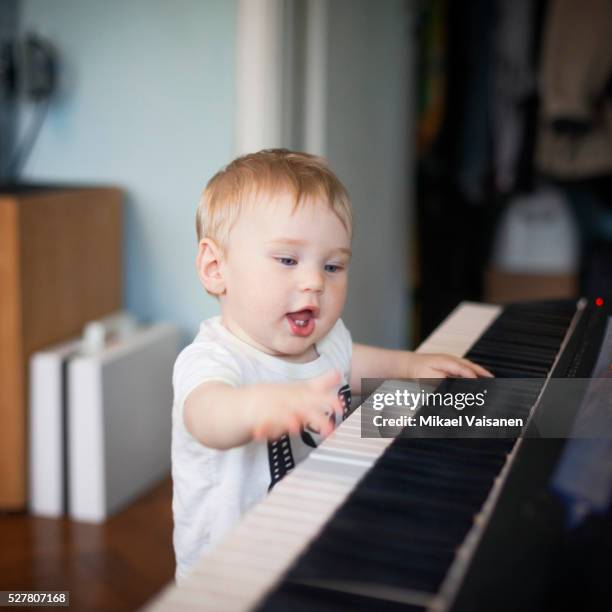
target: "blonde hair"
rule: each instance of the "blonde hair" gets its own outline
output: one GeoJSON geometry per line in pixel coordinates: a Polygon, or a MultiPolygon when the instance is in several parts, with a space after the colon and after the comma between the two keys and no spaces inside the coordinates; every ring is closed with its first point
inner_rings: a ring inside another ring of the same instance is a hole
{"type": "Polygon", "coordinates": [[[227,246],[230,231],[245,204],[252,203],[257,204],[261,199],[282,191],[287,191],[295,197],[294,210],[307,201],[316,199],[323,200],[338,217],[351,237],[352,233],[352,210],[347,190],[322,158],[310,154],[280,149],[267,149],[237,158],[210,179],[201,197],[196,214],[196,229],[198,242],[204,238],[212,238],[224,250],[227,246]]]}

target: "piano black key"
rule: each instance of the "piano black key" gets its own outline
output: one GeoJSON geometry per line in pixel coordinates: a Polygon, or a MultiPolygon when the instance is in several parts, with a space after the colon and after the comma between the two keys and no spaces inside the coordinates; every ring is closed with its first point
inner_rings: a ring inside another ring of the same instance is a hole
{"type": "Polygon", "coordinates": [[[354,581],[372,585],[411,589],[428,593],[435,593],[443,579],[445,568],[412,558],[405,556],[405,560],[401,563],[399,558],[389,558],[380,551],[364,550],[330,550],[324,541],[319,548],[313,549],[308,557],[300,564],[295,573],[288,574],[290,580],[299,581],[325,578],[331,581],[354,581]]]}
{"type": "Polygon", "coordinates": [[[377,479],[363,484],[368,490],[377,491],[383,490],[389,487],[396,487],[399,489],[404,490],[410,487],[421,495],[426,495],[430,498],[442,497],[445,499],[455,499],[470,503],[475,503],[479,499],[483,489],[489,483],[485,483],[475,486],[470,482],[461,481],[456,478],[443,481],[438,481],[434,484],[431,483],[431,479],[426,473],[411,474],[403,480],[398,482],[397,478],[388,477],[384,474],[380,475],[377,479]]]}
{"type": "MultiPolygon", "coordinates": [[[[495,471],[482,468],[468,468],[462,471],[459,466],[448,463],[444,464],[439,461],[426,461],[421,459],[418,465],[415,464],[411,467],[406,466],[404,469],[408,472],[403,481],[410,483],[411,477],[414,474],[416,482],[418,477],[427,477],[437,480],[441,486],[449,482],[456,481],[461,476],[459,481],[464,488],[477,490],[488,484],[491,473],[496,473],[495,471]]],[[[388,465],[377,466],[377,472],[381,469],[381,476],[385,477],[385,471],[392,473],[399,468],[388,465]]],[[[369,486],[370,480],[364,478],[363,487],[365,490],[369,486]]]]}
{"type": "Polygon", "coordinates": [[[374,610],[382,612],[424,612],[425,608],[420,606],[401,603],[330,589],[287,581],[283,586],[257,609],[268,612],[309,612],[344,612],[348,610],[356,612],[370,612],[374,610]]]}
{"type": "Polygon", "coordinates": [[[523,357],[527,359],[534,358],[542,359],[549,365],[554,359],[556,352],[553,348],[537,348],[533,347],[527,348],[515,342],[511,343],[503,343],[490,341],[486,339],[478,343],[478,348],[470,349],[470,354],[474,355],[476,351],[486,354],[499,355],[509,355],[515,357],[523,357]]]}
{"type": "MultiPolygon", "coordinates": [[[[428,509],[422,506],[415,506],[398,511],[394,508],[389,508],[383,513],[381,507],[365,506],[353,501],[344,515],[347,519],[361,522],[362,526],[368,525],[370,529],[381,521],[387,528],[401,530],[405,523],[410,522],[419,527],[425,537],[437,531],[445,538],[444,542],[448,546],[458,543],[447,538],[454,538],[462,535],[471,524],[472,518],[461,517],[462,519],[451,517],[448,513],[436,512],[428,512],[428,509]]],[[[316,550],[317,543],[313,543],[311,550],[316,550]]]]}
{"type": "MultiPolygon", "coordinates": [[[[467,461],[459,461],[448,456],[444,457],[415,457],[411,465],[401,466],[391,465],[391,461],[387,461],[376,466],[376,475],[380,473],[382,478],[389,476],[393,478],[399,483],[403,482],[420,481],[425,477],[431,478],[443,485],[453,486],[452,483],[465,489],[478,489],[487,483],[490,476],[498,471],[495,466],[501,467],[503,463],[501,459],[495,464],[489,461],[485,465],[467,461]]],[[[363,480],[364,487],[368,485],[370,481],[378,476],[372,475],[363,480]]]]}
{"type": "Polygon", "coordinates": [[[420,469],[433,469],[437,466],[457,471],[467,468],[472,476],[477,477],[478,471],[496,469],[501,466],[505,452],[501,450],[499,455],[493,456],[489,454],[477,455],[466,452],[462,455],[446,451],[441,446],[437,454],[435,448],[425,448],[412,449],[407,445],[414,440],[410,438],[400,438],[405,446],[395,445],[388,450],[390,459],[380,463],[381,472],[385,469],[407,473],[413,473],[420,469]],[[393,465],[394,459],[402,463],[393,465]]]}
{"type": "Polygon", "coordinates": [[[408,456],[414,455],[426,459],[430,457],[434,460],[447,459],[452,460],[455,464],[459,462],[483,465],[490,463],[497,465],[502,457],[510,450],[511,444],[503,443],[492,446],[488,443],[492,440],[464,443],[458,443],[452,444],[453,441],[443,439],[435,442],[428,440],[414,440],[406,438],[399,438],[388,451],[390,457],[404,453],[408,456]]]}
{"type": "MultiPolygon", "coordinates": [[[[454,543],[460,538],[463,531],[462,527],[448,522],[442,528],[425,532],[417,522],[402,521],[393,523],[388,521],[376,525],[375,532],[382,542],[390,538],[398,538],[420,543],[442,552],[455,551],[456,547],[454,543]]],[[[340,512],[328,528],[332,530],[338,530],[351,534],[355,537],[364,532],[363,523],[359,520],[345,512],[340,512]]]]}
{"type": "Polygon", "coordinates": [[[546,357],[538,356],[531,354],[530,355],[516,351],[511,355],[511,351],[494,353],[488,350],[475,350],[470,353],[470,359],[480,364],[481,360],[496,361],[502,361],[505,363],[510,363],[534,366],[543,369],[545,373],[548,370],[550,359],[546,357]]]}
{"type": "Polygon", "coordinates": [[[542,370],[532,371],[528,369],[506,366],[484,361],[479,364],[492,372],[497,378],[544,378],[548,372],[542,370]]]}
{"type": "Polygon", "coordinates": [[[442,540],[436,543],[434,539],[423,535],[421,531],[405,532],[399,532],[395,530],[387,530],[379,531],[379,526],[374,530],[354,530],[354,524],[350,527],[335,523],[330,528],[328,533],[331,540],[335,540],[343,544],[350,541],[365,548],[374,546],[380,547],[384,536],[385,549],[392,550],[399,550],[404,554],[417,554],[427,557],[431,557],[437,560],[449,560],[449,555],[453,555],[455,551],[454,547],[448,546],[446,541],[442,540]],[[392,534],[391,538],[387,537],[392,534]]]}
{"type": "Polygon", "coordinates": [[[517,348],[526,347],[524,348],[533,347],[537,349],[557,349],[563,337],[557,337],[537,336],[533,334],[524,334],[515,330],[506,330],[496,329],[490,332],[485,336],[487,341],[492,342],[498,342],[503,345],[507,346],[515,345],[517,348]]]}
{"type": "Polygon", "coordinates": [[[493,439],[471,440],[466,439],[460,440],[414,440],[407,441],[403,439],[399,439],[394,443],[399,446],[406,445],[412,448],[417,448],[426,451],[427,449],[434,450],[438,453],[447,454],[453,456],[462,456],[467,454],[477,456],[483,455],[496,456],[500,453],[509,452],[514,444],[504,440],[493,439]]]}
{"type": "Polygon", "coordinates": [[[485,357],[490,356],[507,356],[520,359],[541,361],[543,365],[548,366],[553,362],[556,354],[556,350],[547,348],[526,347],[515,342],[492,342],[484,342],[476,348],[471,350],[469,354],[473,358],[481,355],[485,357]]]}
{"type": "MultiPolygon", "coordinates": [[[[409,513],[417,506],[428,513],[432,518],[441,517],[448,517],[450,512],[456,521],[471,521],[474,513],[472,504],[453,500],[449,496],[438,498],[429,497],[425,498],[416,492],[412,493],[408,490],[401,488],[391,491],[383,492],[379,490],[373,491],[365,487],[356,495],[352,502],[363,506],[370,504],[371,508],[383,517],[393,508],[393,512],[409,513]]],[[[491,477],[487,482],[493,482],[491,477]]]]}
{"type": "MultiPolygon", "coordinates": [[[[337,551],[345,552],[355,557],[355,562],[361,562],[368,566],[374,563],[397,566],[397,569],[407,571],[422,568],[429,574],[439,573],[452,561],[453,551],[442,552],[433,550],[422,544],[408,540],[401,540],[397,538],[383,543],[380,539],[372,538],[364,538],[361,533],[350,536],[330,530],[327,536],[318,549],[321,552],[327,551],[331,559],[337,551]]],[[[335,572],[335,568],[330,566],[326,560],[322,565],[322,575],[328,575],[326,571],[335,572]]]]}

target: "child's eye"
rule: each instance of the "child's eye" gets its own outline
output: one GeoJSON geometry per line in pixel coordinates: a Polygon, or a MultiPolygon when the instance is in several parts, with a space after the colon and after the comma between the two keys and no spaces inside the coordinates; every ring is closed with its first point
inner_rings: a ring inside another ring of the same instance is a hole
{"type": "Polygon", "coordinates": [[[328,264],[326,265],[325,266],[325,271],[327,272],[334,273],[338,271],[343,267],[337,264],[328,264]]]}
{"type": "Polygon", "coordinates": [[[292,266],[297,264],[297,260],[293,258],[287,257],[281,257],[277,258],[277,261],[283,265],[288,266],[292,266]]]}

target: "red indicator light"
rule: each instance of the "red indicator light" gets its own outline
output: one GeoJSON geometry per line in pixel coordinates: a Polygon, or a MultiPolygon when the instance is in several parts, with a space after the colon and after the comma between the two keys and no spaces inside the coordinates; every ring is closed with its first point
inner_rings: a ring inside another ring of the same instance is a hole
{"type": "Polygon", "coordinates": [[[597,297],[595,300],[595,305],[599,307],[603,306],[604,302],[604,301],[601,297],[597,297]]]}

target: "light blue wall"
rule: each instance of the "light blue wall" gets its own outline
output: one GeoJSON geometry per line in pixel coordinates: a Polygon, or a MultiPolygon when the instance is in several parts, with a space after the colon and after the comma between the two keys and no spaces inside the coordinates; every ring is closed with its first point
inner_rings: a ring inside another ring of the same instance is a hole
{"type": "MultiPolygon", "coordinates": [[[[126,213],[124,219],[124,306],[145,320],[167,320],[179,324],[186,338],[195,333],[199,321],[218,312],[217,302],[202,291],[193,264],[196,251],[194,216],[200,192],[211,175],[233,157],[233,125],[235,81],[236,1],[230,0],[22,0],[20,7],[20,31],[35,31],[56,43],[62,60],[61,91],[53,103],[25,171],[24,179],[120,185],[126,192],[126,213]]],[[[30,118],[30,108],[21,108],[21,130],[30,118]]]]}

